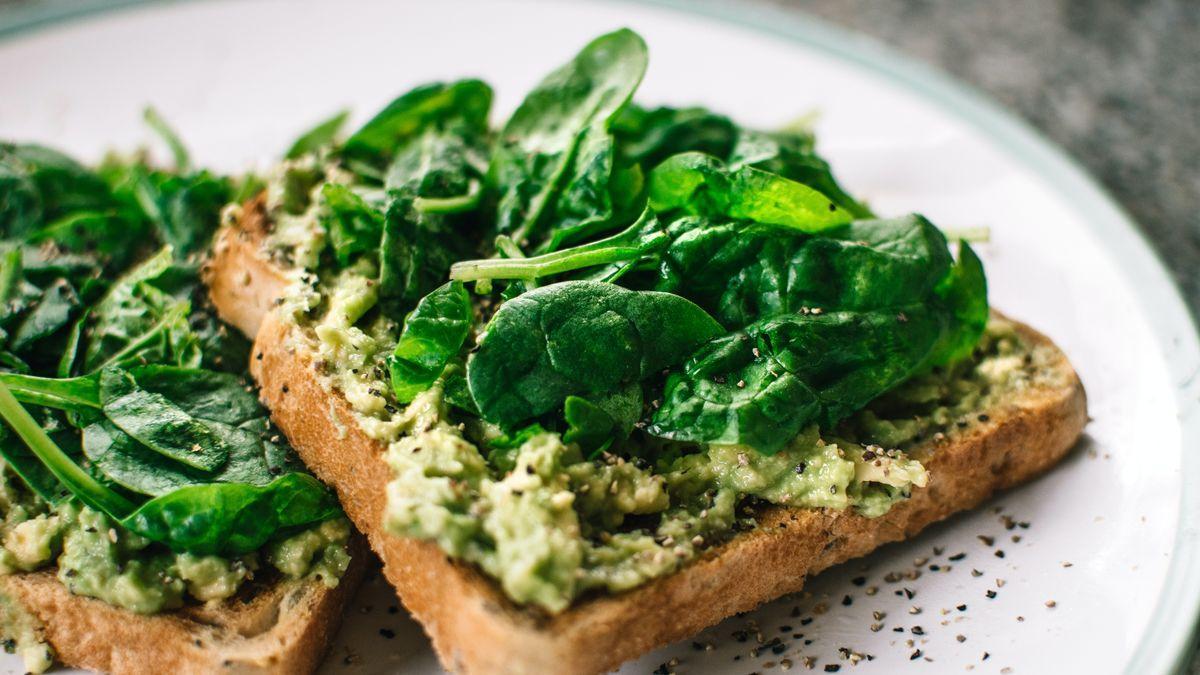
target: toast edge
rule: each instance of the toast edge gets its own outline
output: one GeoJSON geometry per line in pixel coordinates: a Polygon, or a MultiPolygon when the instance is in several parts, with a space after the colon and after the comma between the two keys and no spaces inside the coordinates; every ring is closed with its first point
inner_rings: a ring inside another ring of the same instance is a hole
{"type": "Polygon", "coordinates": [[[16,604],[36,622],[38,635],[54,649],[57,663],[121,675],[152,675],[165,672],[308,673],[317,669],[341,620],[346,605],[361,582],[370,553],[360,537],[351,539],[351,564],[334,589],[314,579],[275,582],[247,598],[238,596],[214,605],[199,605],[163,614],[141,615],[93,598],[71,594],[51,570],[0,576],[0,597],[16,604]]]}

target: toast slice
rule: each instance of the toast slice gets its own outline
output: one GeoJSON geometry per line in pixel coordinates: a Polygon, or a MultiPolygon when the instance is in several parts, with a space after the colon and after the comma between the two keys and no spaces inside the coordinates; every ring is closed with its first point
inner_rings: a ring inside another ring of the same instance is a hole
{"type": "Polygon", "coordinates": [[[687,637],[734,614],[801,589],[807,576],[913,535],[930,524],[977,505],[997,491],[1023,482],[1049,469],[1071,449],[1087,421],[1085,392],[1069,361],[1045,336],[1019,324],[1021,336],[1051,353],[1047,365],[1061,385],[1029,388],[987,413],[985,420],[954,436],[923,458],[931,483],[874,520],[849,511],[773,507],[759,513],[759,527],[709,551],[682,570],[625,593],[586,598],[554,617],[514,605],[481,571],[447,557],[435,543],[402,538],[385,533],[382,526],[390,471],[382,459],[384,447],[361,432],[347,402],[323,382],[297,328],[271,309],[289,286],[289,274],[260,252],[269,226],[261,199],[247,204],[238,221],[221,231],[206,275],[213,301],[224,319],[256,339],[251,369],[274,420],[316,475],[335,488],[347,513],[382,559],[384,572],[405,605],[426,630],[443,665],[451,671],[473,674],[601,673],[658,646],[687,637]]]}
{"type": "MultiPolygon", "coordinates": [[[[215,604],[199,604],[163,614],[141,615],[90,597],[73,595],[50,570],[0,576],[0,602],[7,632],[24,627],[53,650],[54,657],[65,665],[116,674],[151,675],[162,673],[308,673],[316,670],[340,622],[346,605],[361,581],[369,554],[360,537],[354,536],[350,544],[351,563],[334,589],[315,579],[287,580],[250,584],[232,598],[215,604]]],[[[38,646],[18,643],[18,651],[38,646]]]]}

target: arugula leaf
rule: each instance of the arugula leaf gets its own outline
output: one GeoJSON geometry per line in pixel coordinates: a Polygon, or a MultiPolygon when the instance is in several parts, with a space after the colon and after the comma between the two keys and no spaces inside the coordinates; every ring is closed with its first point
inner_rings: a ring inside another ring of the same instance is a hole
{"type": "Polygon", "coordinates": [[[488,183],[497,200],[497,230],[522,244],[545,245],[548,250],[595,231],[615,217],[614,204],[629,200],[621,194],[615,199],[611,189],[628,183],[629,177],[614,179],[616,168],[614,142],[608,128],[619,111],[625,106],[642,79],[647,65],[647,48],[638,34],[624,28],[589,42],[574,59],[547,76],[522,102],[500,133],[488,173],[488,183]]]}
{"type": "Polygon", "coordinates": [[[297,159],[305,155],[314,153],[324,147],[331,146],[344,125],[350,114],[349,110],[343,110],[320,122],[297,138],[285,153],[285,159],[297,159]]]}
{"type": "Polygon", "coordinates": [[[449,282],[423,298],[405,319],[403,329],[389,362],[391,385],[397,400],[402,403],[408,403],[440,377],[451,359],[459,353],[470,331],[473,315],[469,294],[460,282],[449,282]]]}
{"type": "Polygon", "coordinates": [[[559,408],[568,396],[600,396],[641,381],[670,366],[682,362],[692,350],[723,332],[719,325],[701,309],[681,297],[665,293],[628,291],[612,284],[586,281],[568,281],[533,290],[503,304],[493,317],[467,366],[467,378],[471,393],[484,419],[508,427],[559,408]]]}

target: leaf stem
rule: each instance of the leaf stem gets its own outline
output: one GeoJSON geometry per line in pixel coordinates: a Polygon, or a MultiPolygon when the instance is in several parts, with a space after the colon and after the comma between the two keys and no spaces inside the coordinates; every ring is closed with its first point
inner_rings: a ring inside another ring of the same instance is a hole
{"type": "Polygon", "coordinates": [[[46,467],[74,494],[86,504],[121,519],[135,508],[133,503],[97,481],[69,458],[46,433],[14,396],[4,382],[0,380],[0,414],[46,467]]]}
{"type": "Polygon", "coordinates": [[[11,373],[0,373],[0,385],[4,386],[6,391],[16,399],[28,404],[37,405],[63,410],[77,411],[81,408],[101,409],[101,404],[97,382],[93,377],[60,378],[50,378],[11,373]]]}

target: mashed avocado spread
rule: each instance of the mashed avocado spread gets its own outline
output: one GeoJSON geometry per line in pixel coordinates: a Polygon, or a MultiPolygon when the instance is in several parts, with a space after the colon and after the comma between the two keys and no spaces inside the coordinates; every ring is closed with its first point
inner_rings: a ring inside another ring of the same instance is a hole
{"type": "Polygon", "coordinates": [[[387,359],[398,339],[398,322],[377,310],[377,270],[369,257],[336,271],[315,264],[324,234],[317,217],[319,199],[299,203],[278,189],[270,206],[275,228],[266,246],[301,264],[294,267],[295,283],[283,309],[302,329],[298,334],[317,355],[328,386],[346,398],[366,435],[389,445],[384,459],[393,471],[384,526],[394,535],[435,541],[447,554],[475,564],[498,582],[512,600],[558,613],[588,591],[620,592],[679,569],[706,550],[755,525],[755,512],[766,505],[839,509],[851,508],[868,517],[880,516],[930,479],[920,460],[942,442],[975,423],[981,410],[1041,377],[1044,354],[1024,343],[1009,323],[993,320],[972,356],[909,381],[830,430],[810,426],[774,455],[735,445],[680,443],[638,435],[591,458],[556,432],[546,431],[513,440],[485,420],[457,413],[446,401],[446,383],[462,370],[463,361],[453,362],[439,381],[405,407],[394,399],[387,380],[387,359]]]}
{"type": "MultiPolygon", "coordinates": [[[[259,552],[234,558],[172,552],[111,522],[107,517],[72,500],[57,504],[47,503],[28,489],[7,464],[0,460],[0,545],[0,575],[54,568],[58,579],[74,594],[89,596],[145,615],[182,606],[187,601],[221,601],[234,595],[242,585],[265,573],[291,579],[314,577],[334,588],[350,562],[347,544],[351,526],[344,518],[332,519],[272,543],[259,552]]],[[[53,660],[48,646],[39,639],[37,623],[18,603],[0,594],[0,619],[8,651],[20,654],[30,672],[43,672],[53,660]]]]}

